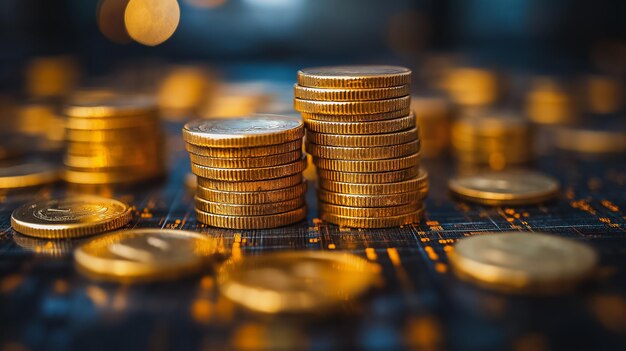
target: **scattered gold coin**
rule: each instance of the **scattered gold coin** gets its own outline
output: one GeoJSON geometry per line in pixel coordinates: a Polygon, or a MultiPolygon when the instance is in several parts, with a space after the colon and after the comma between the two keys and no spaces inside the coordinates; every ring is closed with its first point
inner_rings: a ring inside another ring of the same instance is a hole
{"type": "Polygon", "coordinates": [[[372,65],[339,66],[308,68],[302,69],[297,72],[298,84],[306,87],[329,88],[352,88],[356,89],[379,88],[399,86],[409,84],[411,79],[411,71],[407,68],[394,66],[372,65]]]}
{"type": "Polygon", "coordinates": [[[455,244],[454,250],[449,253],[449,260],[456,274],[462,279],[470,281],[484,287],[508,292],[536,294],[561,292],[572,287],[590,275],[597,264],[598,259],[596,251],[591,247],[573,240],[552,235],[537,233],[506,232],[504,233],[488,233],[462,239],[455,244]]]}
{"type": "Polygon", "coordinates": [[[186,124],[183,129],[183,138],[187,143],[200,146],[222,148],[263,146],[286,143],[304,137],[304,126],[302,121],[296,118],[276,115],[257,115],[255,116],[224,119],[214,118],[197,120],[186,124]]]}
{"type": "Polygon", "coordinates": [[[28,203],[16,209],[11,216],[11,224],[14,230],[20,233],[31,236],[50,239],[81,237],[108,231],[119,228],[127,224],[132,218],[132,210],[127,204],[117,200],[94,196],[82,195],[58,199],[42,200],[28,203]]]}
{"type": "Polygon", "coordinates": [[[221,293],[231,300],[250,310],[265,313],[302,313],[306,312],[317,313],[322,312],[345,301],[355,299],[374,285],[379,278],[380,267],[362,258],[348,253],[313,251],[292,251],[268,254],[229,260],[218,270],[218,282],[221,293]]]}
{"type": "Polygon", "coordinates": [[[137,229],[114,232],[91,240],[77,248],[74,255],[75,262],[79,270],[97,278],[131,281],[159,280],[178,277],[199,271],[203,267],[218,254],[218,248],[217,241],[202,234],[194,232],[178,230],[146,229],[137,229]]]}
{"type": "Polygon", "coordinates": [[[466,200],[491,205],[521,205],[537,203],[553,198],[558,194],[559,189],[559,185],[558,181],[543,174],[529,171],[504,171],[500,172],[489,172],[472,175],[453,178],[449,181],[449,188],[453,193],[466,200]]]}
{"type": "Polygon", "coordinates": [[[24,163],[0,167],[0,189],[5,189],[29,187],[42,185],[52,183],[60,179],[60,169],[57,167],[47,163],[40,162],[36,163],[24,163]]]}

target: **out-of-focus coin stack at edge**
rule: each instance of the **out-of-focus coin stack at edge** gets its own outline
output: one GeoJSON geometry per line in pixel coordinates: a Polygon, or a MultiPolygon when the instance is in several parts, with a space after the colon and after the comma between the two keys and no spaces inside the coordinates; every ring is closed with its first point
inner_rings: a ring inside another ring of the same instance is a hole
{"type": "Polygon", "coordinates": [[[233,229],[262,229],[280,227],[300,222],[306,218],[305,194],[307,189],[302,173],[306,167],[306,158],[302,151],[302,139],[304,135],[304,126],[301,120],[297,118],[274,115],[255,115],[247,117],[203,119],[187,123],[182,132],[190,158],[192,171],[197,177],[197,183],[195,203],[198,221],[211,226],[233,229]]]}
{"type": "Polygon", "coordinates": [[[533,157],[533,151],[531,145],[531,130],[529,122],[522,117],[512,113],[504,111],[493,110],[466,114],[456,119],[452,126],[451,139],[453,154],[461,167],[461,171],[468,170],[478,170],[484,167],[495,170],[500,170],[514,166],[519,166],[528,163],[533,157]]]}
{"type": "Polygon", "coordinates": [[[72,97],[64,109],[67,145],[64,160],[65,168],[64,177],[67,182],[84,185],[95,185],[133,183],[159,177],[164,174],[164,157],[163,152],[165,140],[161,128],[158,110],[154,100],[143,95],[124,95],[106,92],[94,91],[79,93],[72,97]]]}
{"type": "Polygon", "coordinates": [[[415,116],[410,110],[409,86],[412,72],[407,68],[388,66],[346,66],[303,69],[298,72],[298,82],[295,86],[295,107],[303,116],[306,128],[306,149],[318,170],[318,187],[319,215],[322,220],[345,227],[360,228],[377,228],[392,227],[419,222],[423,214],[423,201],[428,192],[428,175],[420,166],[420,144],[415,116]]]}

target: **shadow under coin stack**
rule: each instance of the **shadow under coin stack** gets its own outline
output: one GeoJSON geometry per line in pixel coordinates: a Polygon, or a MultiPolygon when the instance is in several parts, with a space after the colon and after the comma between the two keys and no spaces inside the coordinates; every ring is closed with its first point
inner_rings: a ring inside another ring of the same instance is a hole
{"type": "Polygon", "coordinates": [[[455,157],[464,168],[470,170],[474,167],[486,166],[494,170],[501,170],[514,165],[522,165],[530,161],[534,155],[531,146],[531,131],[530,124],[520,116],[504,112],[491,112],[462,116],[454,122],[452,129],[452,146],[455,157]]]}
{"type": "Polygon", "coordinates": [[[412,71],[403,67],[383,66],[347,66],[303,69],[298,72],[298,83],[295,87],[295,109],[302,113],[307,130],[306,139],[306,151],[313,156],[318,172],[318,191],[320,218],[325,221],[342,226],[357,228],[374,228],[393,227],[418,222],[423,214],[423,201],[428,191],[428,175],[420,166],[420,146],[415,116],[410,110],[409,85],[412,71]]]}
{"type": "Polygon", "coordinates": [[[280,227],[301,221],[306,218],[305,194],[306,186],[302,173],[306,167],[306,158],[302,151],[302,139],[304,135],[304,127],[302,121],[296,118],[272,115],[255,115],[250,117],[203,119],[186,124],[183,129],[183,135],[190,158],[192,172],[197,175],[196,212],[198,221],[211,226],[233,229],[260,229],[280,227]]]}
{"type": "Polygon", "coordinates": [[[94,93],[82,93],[73,98],[64,110],[67,146],[64,161],[65,167],[64,178],[68,183],[94,185],[132,183],[159,177],[164,174],[164,161],[163,157],[164,139],[160,124],[159,114],[155,102],[149,97],[137,95],[123,95],[92,92],[94,93]]]}

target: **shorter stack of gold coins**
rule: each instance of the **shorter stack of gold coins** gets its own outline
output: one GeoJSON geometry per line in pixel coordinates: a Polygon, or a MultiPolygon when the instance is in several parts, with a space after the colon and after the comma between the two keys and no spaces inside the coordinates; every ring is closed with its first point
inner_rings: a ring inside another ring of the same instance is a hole
{"type": "Polygon", "coordinates": [[[144,96],[122,95],[105,92],[78,93],[64,109],[67,147],[64,160],[65,168],[64,176],[66,181],[77,184],[108,184],[131,183],[154,178],[162,175],[164,170],[163,148],[164,138],[161,130],[158,110],[153,100],[144,96]]]}
{"type": "Polygon", "coordinates": [[[356,228],[374,228],[391,227],[418,222],[423,212],[423,200],[428,192],[427,175],[420,167],[420,146],[415,116],[410,111],[409,85],[412,71],[403,67],[381,66],[348,66],[304,69],[298,72],[298,83],[295,87],[295,107],[304,117],[307,130],[307,152],[313,156],[314,163],[318,170],[318,190],[320,218],[334,224],[356,228]]]}
{"type": "Polygon", "coordinates": [[[448,99],[442,96],[432,95],[411,96],[411,108],[416,117],[417,122],[420,132],[421,155],[425,158],[435,158],[443,156],[449,150],[451,121],[453,113],[452,104],[448,99]]]}
{"type": "Polygon", "coordinates": [[[529,123],[520,116],[505,113],[491,112],[462,116],[454,122],[452,129],[452,145],[455,158],[464,165],[487,166],[492,169],[500,170],[512,165],[519,165],[530,161],[533,156],[531,145],[531,129],[529,123]]]}
{"type": "Polygon", "coordinates": [[[306,218],[305,195],[307,188],[302,173],[306,167],[306,158],[302,151],[302,139],[304,135],[304,126],[301,120],[285,116],[269,115],[257,115],[249,117],[203,119],[186,124],[183,129],[183,135],[190,158],[192,172],[197,175],[196,206],[197,220],[211,226],[234,229],[261,229],[279,227],[299,222],[306,218]]]}

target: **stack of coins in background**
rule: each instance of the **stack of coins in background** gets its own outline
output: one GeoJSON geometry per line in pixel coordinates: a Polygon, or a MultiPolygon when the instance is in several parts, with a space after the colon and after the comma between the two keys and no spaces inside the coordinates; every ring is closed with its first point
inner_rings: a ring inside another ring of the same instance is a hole
{"type": "Polygon", "coordinates": [[[487,166],[495,170],[500,170],[512,165],[519,165],[529,162],[533,156],[533,151],[531,147],[531,130],[530,125],[523,117],[505,112],[492,111],[478,114],[470,114],[462,116],[455,121],[452,127],[452,146],[455,158],[463,165],[487,166]]]}
{"type": "Polygon", "coordinates": [[[411,109],[415,115],[420,132],[420,152],[422,157],[427,158],[434,158],[443,156],[449,150],[451,121],[453,113],[453,107],[450,101],[446,97],[437,95],[423,95],[415,96],[411,96],[411,109]]]}
{"type": "Polygon", "coordinates": [[[164,139],[160,124],[159,114],[154,100],[144,96],[115,94],[104,92],[87,92],[76,95],[64,109],[67,147],[64,160],[65,168],[64,177],[67,182],[79,184],[105,184],[130,183],[155,178],[162,175],[164,171],[164,159],[163,155],[164,139]]]}
{"type": "Polygon", "coordinates": [[[279,227],[299,222],[306,218],[305,195],[307,187],[302,174],[306,166],[306,158],[302,151],[302,139],[304,135],[304,125],[300,119],[290,117],[273,115],[258,115],[249,117],[204,119],[188,123],[183,127],[183,135],[190,158],[192,172],[197,175],[196,212],[199,221],[211,226],[234,229],[259,229],[279,227]]]}
{"type": "Polygon", "coordinates": [[[343,226],[359,228],[373,228],[392,227],[417,222],[421,217],[423,210],[423,202],[428,190],[427,173],[420,168],[420,143],[414,114],[410,112],[409,85],[412,71],[403,67],[381,66],[348,66],[305,69],[298,71],[298,83],[295,87],[295,108],[303,115],[307,129],[306,140],[306,151],[311,154],[318,171],[318,190],[320,218],[328,222],[343,226]]]}

